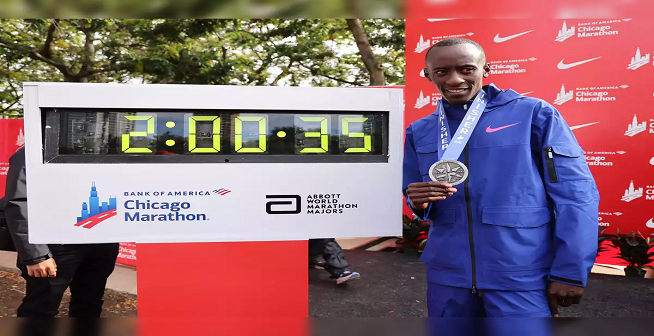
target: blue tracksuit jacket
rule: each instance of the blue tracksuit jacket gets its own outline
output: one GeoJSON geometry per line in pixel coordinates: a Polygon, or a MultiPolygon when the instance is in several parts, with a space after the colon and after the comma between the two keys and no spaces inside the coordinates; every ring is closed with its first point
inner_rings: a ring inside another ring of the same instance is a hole
{"type": "MultiPolygon", "coordinates": [[[[469,167],[469,178],[457,187],[458,192],[442,201],[431,203],[427,211],[413,210],[420,218],[432,221],[428,242],[421,257],[427,266],[428,281],[442,285],[484,290],[504,290],[521,291],[546,289],[548,279],[584,287],[597,253],[599,193],[584,156],[584,152],[566,122],[555,108],[543,100],[522,96],[512,90],[501,90],[491,83],[483,87],[488,95],[489,102],[459,160],[469,167]]],[[[428,171],[431,165],[438,160],[438,112],[413,122],[406,130],[403,173],[403,192],[412,182],[431,181],[428,171]]],[[[465,112],[462,105],[451,105],[446,102],[444,106],[450,123],[450,132],[454,134],[465,112]]]]}

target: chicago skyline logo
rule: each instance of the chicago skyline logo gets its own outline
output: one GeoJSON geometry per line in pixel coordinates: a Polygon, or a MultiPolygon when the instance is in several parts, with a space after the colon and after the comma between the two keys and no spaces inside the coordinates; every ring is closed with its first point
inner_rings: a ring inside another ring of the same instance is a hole
{"type": "Polygon", "coordinates": [[[574,97],[574,90],[569,90],[571,91],[566,92],[565,87],[563,84],[559,93],[557,93],[557,97],[554,102],[555,105],[561,105],[568,101],[573,99],[574,97]]]}
{"type": "Polygon", "coordinates": [[[630,202],[643,196],[643,192],[644,188],[642,187],[637,189],[634,187],[634,183],[635,182],[631,181],[629,188],[626,190],[621,200],[626,202],[630,202]]]}
{"type": "Polygon", "coordinates": [[[431,40],[429,39],[425,40],[423,35],[421,33],[420,38],[420,39],[414,51],[416,53],[421,53],[426,50],[431,46],[431,40]]]}
{"type": "Polygon", "coordinates": [[[628,128],[624,135],[632,137],[647,130],[647,123],[648,122],[644,121],[641,123],[638,122],[637,115],[634,115],[634,117],[632,123],[628,125],[628,128]]]}
{"type": "Polygon", "coordinates": [[[419,97],[418,97],[414,106],[416,109],[420,109],[430,104],[430,98],[429,96],[425,96],[423,91],[421,89],[420,93],[419,97]]]}
{"type": "Polygon", "coordinates": [[[98,192],[94,181],[91,187],[88,203],[83,201],[82,205],[81,214],[77,219],[75,226],[82,227],[88,229],[95,227],[98,224],[116,215],[117,211],[116,210],[117,201],[116,197],[110,197],[108,202],[103,202],[100,205],[100,199],[98,196],[98,192]]]}
{"type": "Polygon", "coordinates": [[[650,54],[648,52],[644,55],[641,54],[641,52],[640,48],[637,48],[635,56],[631,58],[631,61],[627,67],[627,69],[634,70],[635,70],[649,63],[651,58],[650,54]]]}
{"type": "Polygon", "coordinates": [[[25,139],[23,129],[21,128],[17,137],[16,146],[22,147],[25,143],[25,139]]]}
{"type": "Polygon", "coordinates": [[[569,28],[568,29],[567,24],[564,20],[562,29],[560,30],[559,31],[555,41],[560,42],[562,42],[574,36],[575,34],[576,29],[574,25],[569,28]]]}

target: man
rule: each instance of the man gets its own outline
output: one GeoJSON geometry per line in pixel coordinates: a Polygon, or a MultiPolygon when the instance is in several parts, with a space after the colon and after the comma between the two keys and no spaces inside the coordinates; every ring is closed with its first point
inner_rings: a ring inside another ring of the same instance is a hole
{"type": "Polygon", "coordinates": [[[557,110],[543,100],[521,96],[513,90],[504,90],[481,82],[491,73],[483,48],[475,42],[467,39],[453,38],[438,42],[427,51],[424,75],[443,95],[436,112],[412,123],[406,130],[403,176],[403,190],[407,203],[419,217],[433,221],[427,245],[421,257],[428,269],[428,307],[430,316],[473,317],[547,317],[558,316],[558,306],[568,307],[580,302],[586,282],[596,256],[599,194],[580,147],[571,130],[557,110]]]}
{"type": "Polygon", "coordinates": [[[28,228],[25,159],[25,150],[22,146],[10,159],[5,198],[5,213],[8,229],[18,254],[17,265],[26,281],[26,294],[17,312],[17,317],[53,317],[57,315],[64,292],[70,286],[71,297],[69,313],[69,317],[100,317],[102,311],[103,297],[107,279],[113,271],[118,253],[119,244],[62,245],[58,244],[30,244],[28,238],[28,228]]]}
{"type": "Polygon", "coordinates": [[[309,266],[315,268],[320,269],[324,269],[331,274],[330,278],[335,280],[336,284],[340,285],[350,281],[355,280],[360,278],[360,274],[349,270],[349,264],[345,258],[342,248],[335,239],[331,238],[325,239],[309,239],[309,266]],[[324,260],[320,260],[321,255],[324,260]]]}

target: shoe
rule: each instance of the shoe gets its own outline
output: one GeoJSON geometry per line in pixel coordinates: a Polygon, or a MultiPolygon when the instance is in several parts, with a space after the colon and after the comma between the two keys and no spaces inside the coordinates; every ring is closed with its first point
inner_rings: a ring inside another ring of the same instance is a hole
{"type": "Polygon", "coordinates": [[[327,264],[327,262],[326,261],[314,260],[310,260],[309,265],[310,268],[320,269],[324,269],[327,264]]]}
{"type": "Polygon", "coordinates": [[[337,278],[336,279],[336,284],[339,285],[345,283],[349,281],[358,279],[360,278],[360,274],[356,272],[346,271],[345,271],[337,278]]]}

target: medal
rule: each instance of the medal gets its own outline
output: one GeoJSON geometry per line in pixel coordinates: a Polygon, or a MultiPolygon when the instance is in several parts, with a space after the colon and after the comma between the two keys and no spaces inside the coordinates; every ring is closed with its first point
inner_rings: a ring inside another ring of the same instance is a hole
{"type": "Polygon", "coordinates": [[[429,171],[429,175],[432,180],[453,185],[457,185],[463,182],[467,179],[468,175],[468,168],[462,163],[458,161],[454,160],[440,160],[432,165],[429,171]]]}
{"type": "Polygon", "coordinates": [[[484,110],[487,103],[484,90],[480,90],[453,137],[450,136],[449,125],[443,107],[443,97],[438,102],[440,140],[438,151],[438,161],[431,166],[429,170],[429,175],[431,180],[456,185],[465,181],[469,175],[469,171],[465,164],[458,160],[470,138],[484,110]]]}

